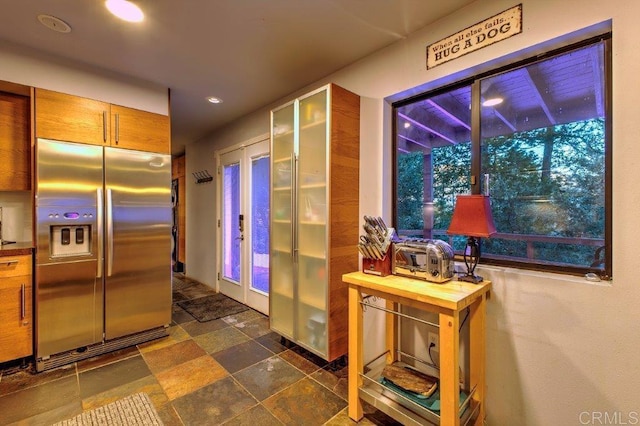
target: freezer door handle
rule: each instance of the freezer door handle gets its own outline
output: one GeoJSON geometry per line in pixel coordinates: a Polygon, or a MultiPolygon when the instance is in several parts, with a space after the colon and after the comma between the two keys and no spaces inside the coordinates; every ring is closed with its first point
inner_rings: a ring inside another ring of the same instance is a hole
{"type": "Polygon", "coordinates": [[[113,212],[112,193],[112,189],[108,188],[106,195],[106,226],[107,248],[107,258],[106,262],[107,268],[107,275],[109,278],[112,274],[113,266],[113,246],[114,248],[113,239],[113,212]]]}
{"type": "Polygon", "coordinates": [[[97,246],[98,259],[97,266],[97,278],[102,278],[103,274],[104,250],[104,235],[103,231],[104,227],[103,216],[104,212],[103,207],[103,192],[102,188],[98,188],[96,192],[97,222],[97,233],[98,237],[97,246]]]}

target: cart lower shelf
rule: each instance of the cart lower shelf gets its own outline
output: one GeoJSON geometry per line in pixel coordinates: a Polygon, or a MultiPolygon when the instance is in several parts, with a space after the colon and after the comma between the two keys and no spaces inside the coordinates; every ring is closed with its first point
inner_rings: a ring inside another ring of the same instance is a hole
{"type": "MultiPolygon", "coordinates": [[[[383,357],[375,360],[365,368],[366,374],[362,375],[363,383],[358,392],[360,398],[404,425],[413,425],[417,426],[427,424],[440,425],[440,412],[432,411],[380,383],[380,379],[385,363],[383,357]]],[[[476,418],[479,412],[480,404],[472,398],[473,391],[461,402],[460,411],[460,425],[469,425],[476,418]]]]}

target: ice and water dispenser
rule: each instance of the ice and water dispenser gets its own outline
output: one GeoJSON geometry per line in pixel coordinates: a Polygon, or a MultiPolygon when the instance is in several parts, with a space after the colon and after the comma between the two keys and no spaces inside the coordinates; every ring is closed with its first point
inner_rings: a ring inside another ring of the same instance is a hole
{"type": "Polygon", "coordinates": [[[55,213],[49,218],[54,220],[49,226],[49,245],[51,258],[61,258],[73,256],[91,255],[91,243],[93,214],[73,212],[60,213],[60,214],[55,213]],[[62,224],[59,222],[67,222],[62,224]]]}

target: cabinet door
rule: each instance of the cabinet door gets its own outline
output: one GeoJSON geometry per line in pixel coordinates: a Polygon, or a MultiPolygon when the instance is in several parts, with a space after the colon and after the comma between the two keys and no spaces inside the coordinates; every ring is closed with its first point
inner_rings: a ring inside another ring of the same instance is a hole
{"type": "Polygon", "coordinates": [[[115,105],[111,105],[111,146],[135,150],[168,154],[171,152],[170,139],[170,124],[168,116],[115,105]]]}
{"type": "Polygon", "coordinates": [[[42,89],[36,89],[35,102],[35,119],[36,137],[41,138],[97,145],[108,145],[109,137],[108,115],[111,107],[108,103],[42,89]]]}
{"type": "Polygon", "coordinates": [[[296,239],[298,251],[298,281],[297,322],[299,342],[323,354],[327,354],[327,309],[328,265],[327,259],[328,247],[327,233],[328,227],[327,191],[328,149],[327,89],[322,90],[299,100],[299,125],[297,189],[297,228],[296,239]]]}
{"type": "Polygon", "coordinates": [[[270,267],[270,320],[272,328],[288,338],[295,339],[294,326],[294,300],[295,290],[293,237],[293,176],[295,168],[294,147],[294,129],[295,115],[294,104],[292,103],[282,108],[272,112],[271,169],[271,231],[270,238],[271,244],[270,267]]]}
{"type": "Polygon", "coordinates": [[[16,258],[0,258],[0,362],[3,362],[31,355],[33,353],[32,334],[32,293],[31,256],[20,256],[16,258]]]}
{"type": "Polygon", "coordinates": [[[29,97],[0,92],[0,157],[3,161],[0,171],[0,191],[25,191],[31,189],[30,168],[30,102],[29,97]]]}

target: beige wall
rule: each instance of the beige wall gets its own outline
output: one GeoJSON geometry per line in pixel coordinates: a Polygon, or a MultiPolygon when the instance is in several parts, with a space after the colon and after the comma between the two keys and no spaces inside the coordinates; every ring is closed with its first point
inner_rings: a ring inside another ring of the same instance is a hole
{"type": "Polygon", "coordinates": [[[167,115],[169,110],[167,88],[101,70],[84,65],[54,59],[37,51],[6,42],[0,40],[0,80],[57,91],[147,111],[167,115]]]}
{"type": "MultiPolygon", "coordinates": [[[[600,424],[597,419],[617,419],[618,424],[630,424],[640,417],[640,399],[636,391],[640,380],[640,335],[635,328],[640,319],[640,283],[637,277],[637,213],[640,209],[639,172],[640,152],[637,148],[640,125],[637,115],[640,80],[637,76],[640,52],[636,45],[640,37],[640,2],[583,0],[523,0],[523,33],[430,70],[425,70],[425,50],[427,45],[517,4],[513,1],[480,0],[470,6],[351,66],[309,87],[313,88],[330,80],[364,97],[361,110],[361,214],[382,214],[389,220],[390,210],[391,137],[389,101],[399,93],[420,86],[425,88],[496,66],[522,56],[521,51],[544,51],[549,41],[610,20],[613,32],[613,233],[614,281],[594,284],[583,279],[504,268],[482,268],[482,274],[495,282],[488,306],[487,329],[487,424],[492,425],[553,425],[600,424]],[[591,423],[593,411],[597,422],[591,423]]],[[[215,285],[215,194],[215,184],[196,186],[190,181],[188,189],[187,273],[211,285],[215,285]]],[[[214,150],[244,141],[269,131],[268,107],[187,148],[187,169],[213,168],[214,150]]],[[[372,340],[379,336],[379,323],[368,317],[365,332],[372,340]]],[[[272,105],[290,100],[294,94],[272,105]]]]}

